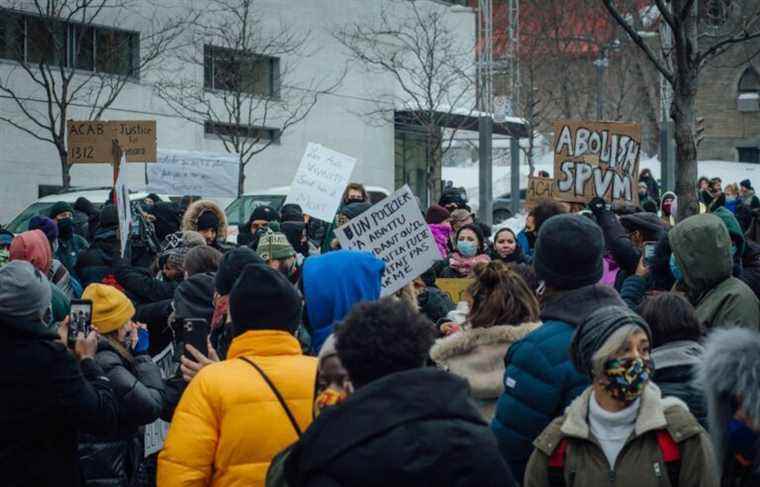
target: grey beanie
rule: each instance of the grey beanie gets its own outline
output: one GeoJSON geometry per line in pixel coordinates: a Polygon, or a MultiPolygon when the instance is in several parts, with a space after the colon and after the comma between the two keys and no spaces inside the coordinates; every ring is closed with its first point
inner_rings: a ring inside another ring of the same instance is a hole
{"type": "Polygon", "coordinates": [[[15,260],[0,268],[0,321],[13,326],[32,326],[41,324],[47,326],[51,318],[51,289],[50,284],[46,277],[38,271],[27,261],[15,260]]]}
{"type": "Polygon", "coordinates": [[[651,342],[652,338],[650,327],[643,318],[625,306],[607,306],[597,310],[588,316],[575,332],[571,345],[570,352],[572,363],[579,372],[593,379],[593,356],[617,330],[627,325],[634,325],[642,328],[651,342]]]}
{"type": "Polygon", "coordinates": [[[603,268],[604,238],[600,227],[587,217],[571,214],[560,214],[552,217],[545,221],[539,231],[536,243],[534,258],[534,269],[539,279],[544,281],[547,287],[564,290],[571,290],[597,283],[603,277],[603,268]]]}

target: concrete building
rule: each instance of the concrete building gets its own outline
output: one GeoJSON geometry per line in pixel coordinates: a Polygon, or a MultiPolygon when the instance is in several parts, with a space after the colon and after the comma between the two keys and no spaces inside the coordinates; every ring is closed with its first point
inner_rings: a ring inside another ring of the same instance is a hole
{"type": "MultiPolygon", "coordinates": [[[[362,115],[378,108],[372,93],[393,90],[394,82],[390,76],[366,73],[350,65],[348,74],[334,93],[322,96],[305,121],[279,136],[273,132],[278,141],[256,157],[247,169],[246,191],[290,184],[308,142],[317,142],[357,158],[359,162],[352,177],[356,181],[391,189],[410,180],[406,173],[396,174],[400,166],[409,173],[419,175],[425,161],[415,157],[415,151],[405,151],[410,160],[396,162],[396,127],[392,117],[387,123],[378,125],[362,115]]],[[[258,0],[255,4],[262,18],[273,24],[281,23],[297,30],[310,31],[309,55],[293,66],[293,79],[298,80],[340,72],[346,63],[347,55],[333,36],[334,29],[356,20],[360,15],[371,17],[386,0],[291,0],[284,6],[280,0],[258,0]]],[[[53,145],[0,121],[0,222],[8,221],[21,209],[44,193],[52,191],[61,184],[61,171],[58,152],[53,145]]],[[[165,64],[160,64],[155,71],[133,72],[122,92],[101,118],[105,120],[157,120],[158,149],[173,149],[224,152],[224,147],[206,125],[192,123],[179,116],[156,94],[155,85],[165,64]]],[[[19,10],[0,8],[0,75],[22,99],[27,109],[40,113],[47,111],[44,95],[13,58],[21,52],[30,63],[40,61],[51,38],[37,31],[42,20],[34,14],[33,2],[13,2],[19,10]]],[[[109,69],[97,56],[106,49],[109,38],[124,36],[128,39],[123,69],[131,69],[145,43],[144,26],[149,24],[150,11],[147,0],[141,12],[106,11],[95,22],[91,44],[77,51],[76,67],[84,77],[90,72],[109,69]]],[[[442,9],[450,19],[450,25],[465,46],[474,46],[476,16],[472,9],[452,6],[462,1],[425,0],[431,7],[442,9]]],[[[80,164],[71,168],[72,187],[108,186],[113,172],[108,164],[80,164]]],[[[45,136],[45,129],[31,125],[7,93],[0,93],[0,114],[10,115],[20,123],[45,136]]],[[[143,164],[131,164],[127,169],[130,183],[136,188],[145,182],[143,164]]],[[[92,104],[84,103],[72,107],[69,119],[85,118],[92,104]]],[[[69,22],[58,25],[68,43],[78,24],[69,22]]],[[[278,59],[271,66],[276,70],[289,59],[278,59]]],[[[269,130],[277,127],[243,127],[247,130],[269,130]]],[[[416,191],[424,187],[424,181],[413,182],[416,191]]],[[[198,70],[198,79],[203,81],[204,71],[198,70]]]]}

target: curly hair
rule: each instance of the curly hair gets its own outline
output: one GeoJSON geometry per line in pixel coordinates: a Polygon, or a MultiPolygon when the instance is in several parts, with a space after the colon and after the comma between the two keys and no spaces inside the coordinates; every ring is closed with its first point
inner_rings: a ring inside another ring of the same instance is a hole
{"type": "Polygon", "coordinates": [[[492,261],[486,264],[479,264],[474,268],[475,280],[468,290],[473,299],[472,308],[469,315],[469,322],[473,328],[484,328],[493,326],[509,324],[518,325],[525,322],[536,322],[539,317],[539,305],[533,290],[529,288],[524,279],[512,268],[500,261],[492,261]]]}
{"type": "Polygon", "coordinates": [[[405,303],[393,298],[386,298],[373,302],[363,302],[356,304],[336,331],[336,346],[338,355],[354,386],[359,388],[390,374],[424,366],[435,337],[435,326],[423,315],[414,311],[405,303]]]}

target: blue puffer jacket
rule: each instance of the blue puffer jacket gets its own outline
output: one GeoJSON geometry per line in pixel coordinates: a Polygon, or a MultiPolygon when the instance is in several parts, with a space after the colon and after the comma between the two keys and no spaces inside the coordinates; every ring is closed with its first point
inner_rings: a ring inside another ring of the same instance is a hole
{"type": "Polygon", "coordinates": [[[543,325],[510,347],[505,360],[506,368],[504,379],[505,390],[498,400],[496,412],[491,427],[498,440],[501,452],[517,479],[522,479],[529,458],[533,450],[532,442],[554,418],[561,416],[566,408],[589,384],[588,379],[577,371],[571,363],[569,352],[571,341],[575,330],[589,314],[600,307],[610,305],[626,305],[611,286],[591,285],[547,298],[541,313],[543,325]]]}

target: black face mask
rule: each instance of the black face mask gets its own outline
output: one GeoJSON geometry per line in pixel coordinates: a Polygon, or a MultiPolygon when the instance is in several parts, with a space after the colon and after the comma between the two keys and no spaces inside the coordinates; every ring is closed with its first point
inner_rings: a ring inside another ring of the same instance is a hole
{"type": "Polygon", "coordinates": [[[354,197],[352,198],[348,198],[348,203],[362,203],[364,202],[364,198],[360,197],[354,197]]]}
{"type": "Polygon", "coordinates": [[[71,237],[74,233],[75,225],[73,219],[69,218],[58,220],[57,224],[58,226],[59,234],[63,239],[67,239],[71,237]]]}

